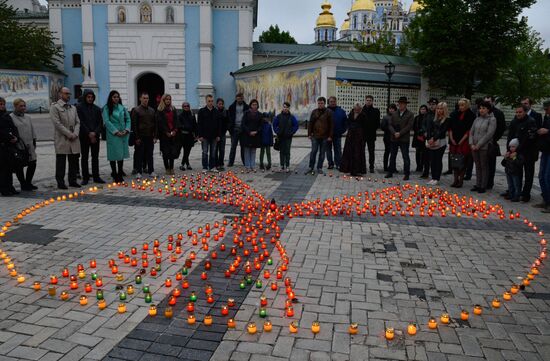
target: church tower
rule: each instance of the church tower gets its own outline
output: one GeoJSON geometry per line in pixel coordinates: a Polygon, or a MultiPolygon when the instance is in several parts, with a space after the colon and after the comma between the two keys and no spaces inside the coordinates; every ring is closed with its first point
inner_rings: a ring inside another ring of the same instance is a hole
{"type": "Polygon", "coordinates": [[[333,6],[325,0],[325,2],[321,5],[322,11],[317,19],[316,23],[316,27],[314,28],[315,34],[315,43],[323,43],[335,41],[337,36],[337,31],[336,22],[334,17],[330,10],[333,6]]]}

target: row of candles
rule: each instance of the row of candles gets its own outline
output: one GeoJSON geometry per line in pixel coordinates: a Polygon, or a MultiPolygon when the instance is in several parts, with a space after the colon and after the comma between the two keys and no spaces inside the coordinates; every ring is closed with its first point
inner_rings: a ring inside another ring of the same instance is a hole
{"type": "MultiPolygon", "coordinates": [[[[334,202],[330,200],[325,201],[321,207],[319,200],[312,202],[306,202],[301,205],[294,204],[294,207],[288,206],[280,208],[282,212],[286,209],[286,214],[291,218],[293,215],[298,216],[303,216],[305,210],[305,215],[320,215],[320,210],[322,209],[324,215],[327,215],[350,214],[350,208],[345,209],[346,203],[346,200],[349,207],[353,204],[358,204],[358,200],[362,194],[358,194],[357,200],[353,197],[344,197],[343,201],[340,203],[337,197],[334,202]],[[328,212],[327,208],[331,208],[331,212],[328,212]]],[[[436,192],[435,197],[433,193],[428,193],[417,185],[415,188],[417,192],[421,189],[423,197],[416,195],[417,202],[415,204],[411,203],[415,196],[409,198],[408,202],[406,202],[408,208],[406,209],[410,212],[416,205],[421,204],[428,207],[429,216],[433,216],[434,211],[437,210],[441,211],[445,214],[450,211],[458,217],[462,216],[460,212],[456,212],[456,208],[449,209],[449,204],[452,197],[446,193],[436,192]],[[439,198],[439,202],[436,203],[432,198],[439,198]],[[427,200],[431,198],[431,202],[427,200]],[[418,201],[423,201],[422,203],[418,201]]],[[[400,211],[402,216],[407,214],[400,209],[400,203],[395,195],[397,190],[398,190],[397,194],[401,194],[401,187],[393,187],[393,190],[388,189],[375,192],[371,196],[372,200],[375,200],[378,196],[380,199],[380,215],[389,214],[393,216],[397,215],[400,211]],[[395,202],[395,207],[397,209],[392,211],[393,206],[390,202],[395,202]],[[388,201],[388,206],[383,208],[384,201],[388,201]],[[388,194],[394,194],[389,198],[388,194]],[[385,192],[386,197],[382,197],[385,192]]],[[[471,198],[467,203],[462,197],[462,206],[461,210],[466,214],[476,216],[479,211],[485,219],[491,212],[496,212],[502,220],[503,218],[503,210],[498,206],[489,206],[484,202],[477,202],[473,203],[471,198]],[[472,211],[468,211],[468,208],[472,208],[472,211]]],[[[235,198],[228,197],[230,198],[224,198],[224,202],[230,201],[237,205],[241,205],[241,211],[243,209],[251,210],[258,206],[259,202],[255,202],[254,206],[250,206],[244,207],[243,202],[249,202],[250,202],[251,198],[247,196],[246,201],[239,197],[235,198]]],[[[214,201],[218,203],[221,202],[219,198],[215,199],[210,195],[201,194],[201,190],[199,188],[193,195],[194,198],[203,199],[206,201],[214,201]]],[[[530,280],[534,279],[534,275],[538,274],[538,267],[534,265],[527,277],[523,281],[523,286],[528,285],[530,280]]],[[[543,247],[537,261],[540,263],[546,256],[546,242],[543,238],[540,243],[543,247]]],[[[506,291],[503,295],[503,299],[507,300],[511,298],[511,295],[517,293],[518,286],[514,285],[510,291],[506,291]]],[[[78,193],[67,196],[58,197],[58,201],[69,199],[71,199],[78,196],[78,193]]],[[[21,219],[26,215],[31,213],[34,210],[24,211],[16,217],[17,221],[21,219]]],[[[285,312],[287,316],[292,317],[293,313],[291,306],[289,304],[285,312]]],[[[496,298],[492,303],[493,307],[500,307],[500,301],[496,298]]],[[[365,192],[366,204],[368,211],[369,199],[368,192],[365,192]]],[[[81,304],[87,304],[87,300],[86,296],[81,296],[81,304]]],[[[3,229],[2,237],[6,233],[4,233],[11,224],[6,224],[3,229]]],[[[156,315],[156,306],[152,305],[150,311],[156,315]]],[[[411,185],[403,186],[403,190],[411,190],[411,185]]],[[[519,214],[511,214],[510,218],[513,219],[519,217],[519,214]]],[[[537,230],[536,227],[526,220],[525,223],[537,230]]],[[[119,312],[126,309],[119,304],[119,312]]],[[[169,189],[168,185],[164,185],[164,191],[169,189]]],[[[432,319],[428,324],[429,328],[433,324],[432,319]]],[[[270,204],[271,211],[275,211],[277,207],[273,208],[270,204]]],[[[67,297],[65,290],[61,297],[67,297]]],[[[476,310],[479,306],[474,307],[474,313],[477,314],[476,310]]],[[[137,187],[138,189],[145,190],[145,187],[137,187]]],[[[84,272],[79,269],[79,277],[81,276],[80,272],[84,272]]],[[[171,185],[175,183],[173,178],[171,185]]],[[[53,203],[53,198],[49,201],[53,203]]],[[[136,188],[133,184],[132,188],[136,188]]],[[[171,194],[168,190],[167,194],[171,194]]],[[[209,194],[213,192],[205,192],[209,194]]],[[[458,196],[454,196],[455,200],[458,196]]],[[[5,262],[8,263],[3,256],[5,262]]],[[[412,329],[412,325],[408,328],[412,329]]],[[[209,184],[212,186],[213,182],[209,184]]],[[[373,207],[370,209],[377,209],[373,207]]],[[[159,189],[161,192],[163,189],[159,189]]],[[[34,207],[37,209],[40,207],[34,207]]],[[[361,211],[359,210],[359,216],[361,211]]],[[[0,255],[2,257],[3,252],[0,255]]],[[[463,317],[464,311],[461,317],[463,317]]],[[[312,326],[312,332],[314,327],[312,326]]],[[[177,193],[173,195],[178,195],[177,193]]]]}

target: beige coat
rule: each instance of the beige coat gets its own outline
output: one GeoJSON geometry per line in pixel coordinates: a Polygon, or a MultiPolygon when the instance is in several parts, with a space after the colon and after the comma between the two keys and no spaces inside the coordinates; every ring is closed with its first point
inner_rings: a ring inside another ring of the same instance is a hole
{"type": "Polygon", "coordinates": [[[77,110],[75,106],[66,103],[61,99],[51,105],[50,110],[50,117],[55,129],[54,140],[56,154],[80,154],[80,144],[79,137],[80,121],[77,114],[77,110]],[[73,141],[69,137],[73,134],[77,136],[73,141]]]}
{"type": "Polygon", "coordinates": [[[37,137],[33,126],[32,121],[30,116],[26,114],[21,115],[17,115],[14,113],[10,114],[14,124],[18,130],[19,136],[25,144],[29,152],[29,160],[33,161],[37,160],[37,157],[34,144],[34,141],[37,137]]]}

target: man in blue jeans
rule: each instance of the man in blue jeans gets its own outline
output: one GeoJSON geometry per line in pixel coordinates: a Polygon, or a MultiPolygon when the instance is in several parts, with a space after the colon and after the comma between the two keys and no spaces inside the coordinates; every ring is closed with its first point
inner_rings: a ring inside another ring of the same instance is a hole
{"type": "Polygon", "coordinates": [[[202,161],[203,171],[208,171],[217,172],[216,165],[217,167],[216,150],[217,144],[220,140],[221,130],[220,118],[217,110],[214,106],[214,100],[212,95],[206,95],[206,106],[198,111],[198,135],[202,148],[202,161]]]}
{"type": "Polygon", "coordinates": [[[537,208],[542,208],[542,213],[550,213],[550,133],[550,101],[545,101],[543,105],[545,113],[541,128],[537,130],[538,143],[541,147],[541,160],[539,174],[539,181],[543,198],[543,202],[534,206],[537,208]]]}
{"type": "Polygon", "coordinates": [[[342,149],[341,142],[343,134],[347,131],[347,114],[342,108],[337,105],[337,97],[331,96],[328,100],[328,107],[332,112],[334,127],[332,143],[327,143],[327,147],[326,151],[328,164],[328,169],[334,169],[334,166],[339,169],[342,153],[342,149]],[[333,156],[333,149],[334,151],[334,159],[333,156]]]}
{"type": "Polygon", "coordinates": [[[312,111],[308,125],[308,137],[311,141],[311,149],[309,165],[309,170],[304,174],[315,174],[314,171],[315,161],[319,152],[319,155],[317,165],[317,174],[323,174],[322,168],[325,156],[327,144],[331,142],[333,138],[333,133],[334,127],[333,122],[332,111],[326,107],[326,98],[320,96],[317,100],[318,108],[312,111]]]}
{"type": "Polygon", "coordinates": [[[410,159],[409,155],[410,133],[414,120],[414,114],[407,109],[408,100],[407,97],[400,97],[398,101],[398,110],[392,113],[388,128],[391,135],[391,150],[389,170],[385,177],[386,178],[394,177],[392,171],[396,169],[396,160],[399,149],[401,151],[404,164],[404,176],[403,180],[409,180],[410,172],[410,159]]]}

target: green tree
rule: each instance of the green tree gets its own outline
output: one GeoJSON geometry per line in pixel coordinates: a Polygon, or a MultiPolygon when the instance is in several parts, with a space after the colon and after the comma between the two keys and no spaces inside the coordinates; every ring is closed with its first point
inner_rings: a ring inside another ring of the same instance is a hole
{"type": "Polygon", "coordinates": [[[506,67],[499,69],[499,74],[492,82],[485,84],[484,89],[488,92],[497,95],[499,102],[508,105],[515,105],[519,104],[522,97],[528,96],[537,101],[550,97],[550,49],[543,50],[543,41],[537,32],[531,30],[527,40],[519,44],[516,48],[516,55],[512,62],[506,67]]]}
{"type": "Polygon", "coordinates": [[[360,42],[354,39],[353,45],[355,49],[361,52],[380,54],[388,55],[401,56],[406,56],[408,52],[408,43],[405,36],[403,37],[401,43],[397,45],[393,41],[391,33],[386,31],[382,31],[376,36],[374,41],[370,42],[360,42]]]}
{"type": "Polygon", "coordinates": [[[297,44],[296,40],[292,37],[288,31],[281,31],[277,25],[271,25],[268,30],[262,32],[258,40],[263,43],[271,43],[292,44],[297,44]]]}
{"type": "Polygon", "coordinates": [[[509,65],[516,56],[516,47],[526,40],[527,19],[519,17],[523,9],[531,6],[536,0],[422,0],[424,7],[417,15],[408,28],[406,33],[414,57],[421,66],[431,85],[445,90],[450,94],[460,94],[469,98],[484,83],[496,78],[499,70],[509,65]]]}
{"type": "Polygon", "coordinates": [[[0,0],[0,34],[2,34],[2,46],[0,46],[0,64],[2,67],[27,70],[57,70],[56,61],[62,59],[62,51],[54,45],[51,31],[31,25],[21,24],[15,20],[16,11],[11,7],[7,5],[7,0],[0,0]]]}

